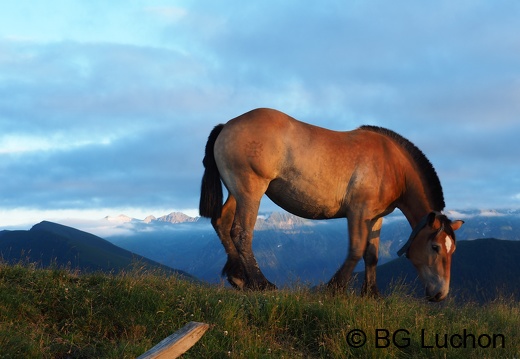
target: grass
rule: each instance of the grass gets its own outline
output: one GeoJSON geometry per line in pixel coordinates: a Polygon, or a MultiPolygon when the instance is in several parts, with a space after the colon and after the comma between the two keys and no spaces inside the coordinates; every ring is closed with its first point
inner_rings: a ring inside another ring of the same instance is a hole
{"type": "Polygon", "coordinates": [[[97,274],[81,274],[65,269],[39,269],[30,265],[8,265],[0,263],[0,358],[135,358],[190,321],[209,322],[210,328],[198,343],[183,356],[187,358],[283,358],[346,357],[377,358],[520,358],[520,303],[509,299],[500,299],[485,305],[470,303],[460,305],[449,301],[439,304],[428,303],[405,295],[401,287],[382,300],[363,298],[353,294],[334,296],[324,293],[315,293],[305,288],[258,293],[240,292],[221,286],[210,286],[186,281],[158,272],[149,272],[136,266],[132,271],[115,275],[97,274]],[[349,339],[355,346],[362,338],[353,330],[362,330],[366,335],[366,344],[357,348],[347,343],[349,339]]]}

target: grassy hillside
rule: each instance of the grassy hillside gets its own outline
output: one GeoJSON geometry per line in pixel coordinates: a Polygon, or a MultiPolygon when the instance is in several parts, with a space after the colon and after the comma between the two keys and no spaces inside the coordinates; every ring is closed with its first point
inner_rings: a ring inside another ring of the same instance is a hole
{"type": "Polygon", "coordinates": [[[238,292],[221,286],[206,286],[138,268],[131,272],[108,275],[97,273],[79,275],[63,269],[37,269],[30,266],[0,264],[0,357],[47,358],[135,358],[191,320],[209,323],[212,327],[184,357],[188,358],[299,357],[354,357],[475,358],[518,357],[520,353],[520,303],[512,300],[499,300],[485,305],[445,303],[433,304],[402,295],[399,289],[381,300],[363,298],[353,295],[330,296],[325,293],[313,293],[306,289],[286,290],[261,293],[238,292]],[[366,344],[357,348],[363,337],[353,330],[362,330],[366,335],[366,344]],[[436,348],[446,343],[445,334],[448,348],[436,348]]]}

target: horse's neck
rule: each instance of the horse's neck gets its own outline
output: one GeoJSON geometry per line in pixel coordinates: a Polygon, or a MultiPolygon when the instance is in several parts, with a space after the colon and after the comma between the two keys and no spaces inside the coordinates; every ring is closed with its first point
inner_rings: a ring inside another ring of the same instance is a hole
{"type": "Polygon", "coordinates": [[[412,193],[404,194],[402,202],[398,206],[398,207],[406,217],[412,228],[415,228],[422,219],[425,216],[433,210],[424,192],[416,193],[409,191],[407,191],[412,193]]]}

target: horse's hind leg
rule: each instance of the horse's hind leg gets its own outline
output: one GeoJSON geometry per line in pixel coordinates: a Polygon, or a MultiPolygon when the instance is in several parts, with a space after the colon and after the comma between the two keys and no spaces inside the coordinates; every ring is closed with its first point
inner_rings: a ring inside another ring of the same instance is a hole
{"type": "Polygon", "coordinates": [[[378,260],[378,252],[379,246],[380,234],[383,218],[377,219],[371,229],[368,240],[368,243],[363,256],[365,264],[365,280],[362,287],[361,294],[374,297],[378,297],[380,296],[379,292],[377,288],[376,277],[376,268],[378,260]]]}
{"type": "Polygon", "coordinates": [[[212,224],[219,237],[228,257],[225,265],[222,271],[222,275],[226,275],[229,282],[235,288],[243,289],[246,282],[246,276],[244,268],[240,260],[239,255],[231,236],[231,230],[235,215],[236,207],[236,199],[230,194],[223,206],[221,217],[215,220],[212,220],[212,224]]]}
{"type": "Polygon", "coordinates": [[[276,289],[276,286],[267,280],[259,267],[252,250],[252,246],[253,232],[260,202],[261,201],[238,201],[237,209],[231,231],[231,235],[241,262],[246,273],[246,279],[245,288],[253,290],[261,290],[276,289]]]}

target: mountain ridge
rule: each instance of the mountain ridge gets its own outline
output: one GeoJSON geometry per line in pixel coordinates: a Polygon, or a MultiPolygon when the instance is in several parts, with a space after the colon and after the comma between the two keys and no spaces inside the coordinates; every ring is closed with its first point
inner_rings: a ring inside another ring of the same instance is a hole
{"type": "Polygon", "coordinates": [[[0,258],[4,261],[11,263],[23,262],[36,263],[44,267],[55,265],[76,268],[89,272],[93,271],[116,272],[128,269],[133,265],[137,263],[150,268],[155,268],[184,276],[189,279],[194,277],[184,272],[169,267],[115,245],[108,241],[90,233],[67,226],[48,221],[43,221],[33,226],[30,230],[0,231],[0,258]]]}
{"type": "MultiPolygon", "coordinates": [[[[313,226],[317,223],[323,223],[331,220],[312,220],[299,217],[283,210],[258,213],[256,230],[279,228],[277,229],[290,229],[298,226],[305,225],[313,226]]],[[[203,222],[207,219],[199,216],[191,216],[179,211],[173,211],[168,214],[157,217],[154,215],[149,215],[143,219],[139,219],[122,214],[115,216],[106,215],[103,219],[110,222],[130,223],[128,222],[152,224],[161,222],[175,224],[186,223],[203,222]]],[[[467,209],[463,210],[447,210],[443,212],[451,219],[464,219],[485,218],[492,219],[512,217],[517,217],[520,221],[520,209],[467,209]]],[[[384,218],[384,223],[391,221],[406,221],[405,217],[397,210],[384,218]]]]}
{"type": "Polygon", "coordinates": [[[152,224],[155,222],[164,222],[174,224],[190,222],[195,222],[201,218],[199,217],[192,217],[182,212],[175,211],[157,218],[153,215],[147,215],[144,219],[140,219],[121,214],[117,216],[112,216],[106,215],[103,219],[109,222],[116,223],[139,223],[152,224]]]}
{"type": "MultiPolygon", "coordinates": [[[[460,300],[471,300],[481,302],[490,301],[500,297],[512,296],[516,300],[520,300],[520,286],[518,285],[520,276],[520,267],[517,263],[520,255],[520,241],[515,241],[492,238],[482,238],[478,239],[459,242],[452,259],[450,293],[460,300]]],[[[379,266],[377,270],[377,282],[379,289],[383,292],[389,292],[393,290],[391,286],[396,283],[405,284],[417,295],[422,296],[423,288],[418,278],[417,272],[411,263],[405,258],[401,257],[379,266]]],[[[355,284],[360,287],[365,272],[359,272],[355,284]]]]}

